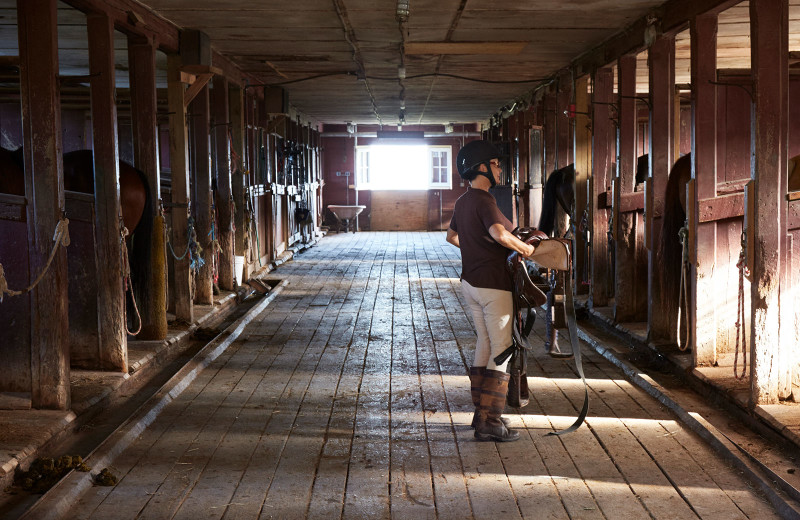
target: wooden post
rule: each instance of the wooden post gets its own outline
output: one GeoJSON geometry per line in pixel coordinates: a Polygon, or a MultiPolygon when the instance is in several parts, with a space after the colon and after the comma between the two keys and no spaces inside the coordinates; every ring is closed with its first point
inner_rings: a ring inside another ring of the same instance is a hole
{"type": "MultiPolygon", "coordinates": [[[[18,0],[17,6],[22,118],[25,165],[25,185],[30,277],[31,281],[44,270],[53,247],[53,234],[65,208],[62,173],[62,139],[58,74],[57,2],[53,0],[18,0]]],[[[31,364],[32,406],[36,408],[70,409],[67,258],[65,249],[59,245],[52,263],[41,281],[31,293],[31,364]]]]}
{"type": "Polygon", "coordinates": [[[717,138],[717,104],[716,87],[712,82],[716,81],[716,54],[717,14],[707,14],[695,18],[690,25],[691,39],[692,129],[692,178],[696,182],[695,199],[686,201],[689,221],[690,250],[696,252],[690,260],[693,264],[690,288],[690,299],[688,315],[690,332],[689,344],[692,349],[695,366],[713,365],[716,361],[716,338],[717,332],[716,313],[717,301],[713,278],[716,249],[716,224],[712,222],[700,224],[697,218],[698,199],[716,197],[717,138]]]}
{"type": "MultiPolygon", "coordinates": [[[[181,77],[181,59],[179,55],[168,55],[168,97],[170,133],[170,151],[172,211],[172,235],[171,240],[174,253],[180,257],[188,248],[188,215],[187,211],[189,200],[188,191],[189,183],[186,111],[184,100],[184,84],[181,77]]],[[[191,294],[190,256],[187,252],[183,260],[174,260],[174,271],[173,292],[175,313],[178,320],[189,324],[193,322],[193,305],[191,294]]]]}
{"type": "Polygon", "coordinates": [[[137,338],[145,340],[161,340],[166,338],[167,332],[166,299],[166,251],[163,232],[164,220],[160,210],[160,169],[158,152],[156,83],[155,72],[155,47],[153,42],[140,38],[128,37],[128,52],[130,71],[131,105],[134,158],[135,167],[144,173],[148,181],[151,199],[153,203],[153,230],[151,244],[150,275],[148,280],[144,282],[148,288],[143,299],[139,304],[143,328],[137,338]]]}
{"type": "Polygon", "coordinates": [[[233,200],[231,190],[231,158],[228,134],[230,121],[229,110],[228,82],[224,76],[218,75],[213,78],[213,87],[211,91],[212,119],[212,134],[215,140],[214,160],[217,185],[216,199],[215,203],[218,221],[216,230],[221,251],[219,258],[219,276],[218,283],[221,289],[230,290],[235,289],[234,276],[233,221],[232,206],[233,200]]]}
{"type": "Polygon", "coordinates": [[[620,198],[622,194],[633,193],[635,185],[637,121],[636,80],[636,55],[625,55],[618,60],[618,83],[619,129],[617,161],[618,183],[614,192],[613,204],[615,235],[615,296],[614,317],[617,322],[635,321],[637,311],[637,292],[644,290],[636,285],[636,213],[620,211],[620,198]]]}
{"type": "Polygon", "coordinates": [[[235,212],[234,216],[235,230],[234,245],[235,255],[245,257],[244,274],[238,273],[245,281],[249,272],[247,265],[247,244],[246,189],[246,172],[244,143],[245,139],[245,102],[243,89],[232,85],[229,94],[232,147],[238,157],[238,162],[234,156],[235,163],[231,178],[235,212]]]}
{"type": "Polygon", "coordinates": [[[648,317],[648,338],[652,341],[661,341],[670,339],[671,318],[667,314],[661,300],[660,268],[656,259],[657,245],[661,239],[661,231],[664,206],[664,196],[669,172],[675,160],[674,154],[676,121],[675,116],[675,37],[670,35],[658,38],[650,48],[648,53],[649,69],[649,86],[651,105],[651,134],[649,155],[651,167],[651,175],[646,182],[646,243],[648,247],[648,292],[649,296],[648,317]]]}
{"type": "Polygon", "coordinates": [[[202,304],[213,304],[213,249],[210,236],[212,219],[211,208],[211,186],[209,130],[210,126],[209,90],[206,84],[196,96],[190,105],[191,109],[192,134],[193,144],[192,149],[194,170],[192,180],[192,189],[193,211],[198,244],[202,250],[200,256],[204,262],[195,273],[195,303],[202,304]]]}
{"type": "Polygon", "coordinates": [[[611,106],[614,86],[613,69],[607,66],[594,72],[592,116],[593,134],[592,177],[590,199],[592,229],[591,290],[590,300],[593,307],[608,306],[610,293],[609,282],[612,277],[608,244],[608,210],[599,206],[599,196],[607,190],[610,184],[611,172],[611,164],[613,160],[613,148],[615,140],[614,128],[611,119],[611,106]]]}
{"type": "Polygon", "coordinates": [[[755,404],[770,404],[790,396],[793,365],[792,349],[797,347],[793,332],[792,286],[788,262],[791,258],[787,249],[787,228],[788,206],[784,197],[787,192],[787,164],[789,97],[788,72],[788,0],[750,0],[752,64],[754,82],[755,114],[753,121],[753,132],[755,147],[754,167],[755,214],[751,221],[754,228],[748,232],[754,246],[754,265],[750,266],[752,273],[751,296],[751,343],[754,353],[752,357],[752,399],[755,404]]]}
{"type": "MultiPolygon", "coordinates": [[[[575,213],[574,217],[576,228],[579,226],[585,211],[590,207],[588,197],[590,176],[592,161],[592,133],[589,116],[590,102],[588,89],[589,83],[589,76],[583,76],[576,81],[575,90],[574,146],[575,150],[575,213]]],[[[577,294],[586,294],[588,290],[589,268],[588,264],[590,260],[587,255],[587,245],[581,233],[577,232],[576,241],[575,260],[576,282],[575,286],[577,294]]]]}
{"type": "Polygon", "coordinates": [[[116,90],[114,63],[114,25],[106,13],[90,13],[87,17],[91,95],[95,201],[95,244],[98,285],[98,302],[99,366],[105,369],[127,372],[127,344],[125,322],[125,298],[123,286],[121,264],[121,218],[119,184],[119,164],[115,94],[116,90]]]}
{"type": "Polygon", "coordinates": [[[569,108],[572,97],[572,83],[570,74],[565,74],[560,77],[558,84],[558,90],[555,97],[555,116],[558,145],[558,168],[564,167],[573,162],[573,149],[572,128],[571,121],[565,113],[569,108]]]}
{"type": "Polygon", "coordinates": [[[543,118],[544,150],[544,167],[543,178],[544,182],[557,167],[557,147],[555,111],[556,101],[556,96],[548,88],[543,97],[542,103],[543,107],[543,118]]]}

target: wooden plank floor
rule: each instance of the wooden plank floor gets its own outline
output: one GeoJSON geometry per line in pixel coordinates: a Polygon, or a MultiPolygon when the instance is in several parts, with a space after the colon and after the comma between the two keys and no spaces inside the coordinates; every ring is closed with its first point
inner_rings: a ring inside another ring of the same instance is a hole
{"type": "MultiPolygon", "coordinates": [[[[658,402],[624,380],[612,365],[585,349],[592,401],[588,424],[566,437],[547,436],[548,431],[569,425],[581,404],[584,391],[570,361],[548,359],[538,347],[530,358],[530,383],[534,399],[520,414],[508,414],[523,434],[519,442],[502,444],[475,442],[469,425],[472,410],[467,371],[474,347],[474,332],[460,293],[458,250],[444,242],[444,233],[360,233],[329,236],[272,274],[288,280],[287,287],[238,340],[173,401],[141,437],[115,460],[112,470],[121,480],[115,488],[93,487],[76,502],[70,518],[292,519],[297,518],[352,519],[577,518],[762,519],[777,517],[771,507],[697,437],[675,420],[658,402]]],[[[541,346],[542,320],[537,321],[533,346],[541,346]]]]}

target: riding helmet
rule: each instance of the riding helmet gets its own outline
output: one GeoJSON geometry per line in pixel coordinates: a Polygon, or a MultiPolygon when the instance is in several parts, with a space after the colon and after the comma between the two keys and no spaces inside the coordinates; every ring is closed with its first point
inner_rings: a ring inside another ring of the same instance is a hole
{"type": "Polygon", "coordinates": [[[468,143],[461,148],[457,156],[457,169],[462,179],[469,180],[473,180],[477,175],[482,174],[491,180],[494,186],[494,181],[489,163],[491,159],[501,158],[505,156],[498,148],[488,141],[484,140],[476,140],[468,143]],[[487,169],[488,175],[483,172],[478,171],[480,164],[485,164],[487,169]]]}

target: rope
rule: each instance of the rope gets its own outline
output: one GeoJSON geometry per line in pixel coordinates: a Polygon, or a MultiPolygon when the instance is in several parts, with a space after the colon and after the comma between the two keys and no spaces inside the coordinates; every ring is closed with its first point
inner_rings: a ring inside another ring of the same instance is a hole
{"type": "Polygon", "coordinates": [[[130,289],[131,297],[138,322],[138,328],[135,332],[131,332],[128,328],[126,319],[125,327],[128,335],[135,336],[142,331],[142,320],[138,308],[132,286],[130,274],[130,266],[126,242],[126,238],[129,234],[129,232],[122,222],[122,218],[120,216],[120,248],[122,277],[124,284],[124,292],[127,293],[130,289]]]}
{"type": "Polygon", "coordinates": [[[678,331],[678,338],[677,336],[678,347],[680,351],[686,351],[690,343],[690,327],[687,315],[682,317],[684,305],[688,314],[689,303],[689,299],[687,275],[689,268],[689,256],[688,229],[685,224],[679,231],[678,236],[682,246],[682,254],[681,273],[679,291],[678,314],[676,327],[678,331]],[[680,336],[681,320],[684,322],[686,331],[686,341],[683,343],[680,336]]]}
{"type": "Polygon", "coordinates": [[[741,248],[738,261],[736,266],[739,270],[739,286],[737,306],[737,320],[735,324],[736,330],[735,355],[733,369],[735,378],[740,380],[745,378],[747,369],[747,346],[745,330],[744,283],[745,276],[749,276],[750,272],[746,262],[747,261],[746,254],[747,245],[746,238],[746,231],[743,231],[741,237],[741,248]],[[737,373],[740,339],[741,332],[742,356],[742,367],[741,376],[737,373]]]}
{"type": "Polygon", "coordinates": [[[54,244],[45,267],[33,283],[26,288],[20,291],[9,289],[2,264],[0,264],[0,303],[2,303],[4,295],[17,296],[30,292],[41,281],[53,262],[55,254],[60,244],[66,247],[70,245],[70,240],[68,228],[69,221],[66,217],[62,217],[56,225],[53,238],[54,244]]]}

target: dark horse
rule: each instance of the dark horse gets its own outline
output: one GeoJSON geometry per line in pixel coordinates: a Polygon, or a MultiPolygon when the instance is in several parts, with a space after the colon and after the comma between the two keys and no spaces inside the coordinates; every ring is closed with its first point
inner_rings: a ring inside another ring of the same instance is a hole
{"type": "MultiPolygon", "coordinates": [[[[123,223],[130,233],[128,240],[129,261],[131,269],[131,281],[138,306],[143,315],[147,311],[141,307],[147,300],[143,297],[146,293],[145,281],[149,279],[151,248],[151,239],[153,231],[153,204],[148,182],[144,173],[125,162],[120,161],[120,201],[123,223]]],[[[94,170],[92,150],[80,150],[63,154],[63,167],[64,189],[70,191],[93,194],[94,190],[93,174],[94,170]]],[[[24,160],[21,147],[14,151],[0,148],[0,193],[24,196],[24,160]]]]}
{"type": "Polygon", "coordinates": [[[656,256],[661,272],[661,288],[660,295],[662,308],[673,324],[678,315],[680,280],[682,260],[682,246],[679,236],[680,229],[684,226],[686,217],[686,185],[691,177],[691,154],[686,154],[677,160],[670,171],[664,195],[664,209],[662,217],[662,228],[656,256]]]}
{"type": "Polygon", "coordinates": [[[573,218],[574,188],[575,173],[574,164],[569,165],[554,171],[548,176],[544,189],[542,207],[538,229],[546,234],[551,235],[556,228],[557,218],[557,205],[561,207],[571,220],[573,218]]]}

